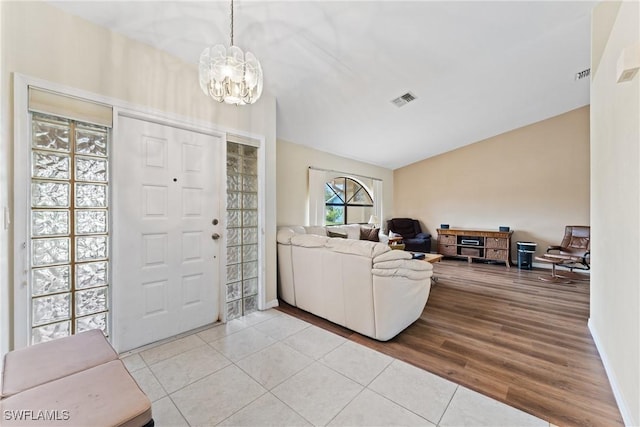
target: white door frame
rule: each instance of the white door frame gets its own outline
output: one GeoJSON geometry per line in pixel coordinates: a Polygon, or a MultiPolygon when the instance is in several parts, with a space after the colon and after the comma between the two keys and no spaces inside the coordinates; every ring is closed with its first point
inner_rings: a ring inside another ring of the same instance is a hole
{"type": "MultiPolygon", "coordinates": [[[[224,163],[220,169],[220,194],[224,195],[220,208],[221,229],[226,230],[226,180],[226,143],[228,133],[259,144],[258,155],[258,174],[259,190],[258,194],[259,232],[259,274],[258,293],[259,309],[266,309],[265,293],[265,214],[265,140],[264,136],[225,127],[215,124],[134,104],[117,99],[13,72],[14,82],[14,143],[13,246],[13,331],[12,349],[18,349],[29,345],[30,288],[29,267],[29,238],[28,203],[30,175],[28,167],[30,151],[30,136],[28,104],[28,87],[32,86],[78,98],[113,106],[113,115],[112,142],[118,139],[118,116],[124,116],[141,119],[219,137],[225,142],[222,152],[224,163]]],[[[221,321],[226,323],[224,288],[226,281],[226,237],[223,232],[222,246],[219,251],[220,293],[220,305],[221,321]]],[[[117,308],[112,305],[113,295],[119,291],[111,283],[109,303],[110,322],[117,318],[117,308]]],[[[108,228],[112,231],[113,217],[118,205],[111,187],[110,223],[108,228]]],[[[118,246],[112,235],[110,259],[113,259],[112,253],[118,246]]],[[[112,343],[117,344],[118,336],[110,335],[112,343]]],[[[108,325],[110,333],[116,330],[113,324],[108,325]]],[[[110,270],[115,267],[110,263],[110,270]]]]}

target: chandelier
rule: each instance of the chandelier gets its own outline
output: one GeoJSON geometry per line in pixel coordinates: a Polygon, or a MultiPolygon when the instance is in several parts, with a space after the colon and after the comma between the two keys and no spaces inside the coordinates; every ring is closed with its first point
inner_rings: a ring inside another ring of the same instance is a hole
{"type": "Polygon", "coordinates": [[[238,105],[253,104],[260,98],[263,86],[263,77],[261,65],[255,56],[248,51],[245,55],[240,48],[234,45],[234,13],[233,0],[231,0],[231,27],[230,36],[231,42],[228,50],[221,44],[205,48],[200,55],[199,68],[199,76],[200,86],[204,93],[219,102],[238,105]]]}

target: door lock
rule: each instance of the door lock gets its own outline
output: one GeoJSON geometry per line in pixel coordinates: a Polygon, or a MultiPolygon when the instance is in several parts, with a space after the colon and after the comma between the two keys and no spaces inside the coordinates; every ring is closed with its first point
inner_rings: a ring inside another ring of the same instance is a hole
{"type": "Polygon", "coordinates": [[[216,218],[212,220],[212,224],[215,225],[217,225],[219,222],[217,218],[216,218]]]}

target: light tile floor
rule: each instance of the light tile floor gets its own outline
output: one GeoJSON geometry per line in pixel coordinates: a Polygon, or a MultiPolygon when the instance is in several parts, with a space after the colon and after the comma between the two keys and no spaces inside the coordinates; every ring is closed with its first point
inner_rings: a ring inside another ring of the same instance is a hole
{"type": "Polygon", "coordinates": [[[311,425],[352,426],[550,426],[547,422],[420,369],[355,343],[276,310],[267,310],[220,325],[182,335],[162,343],[145,347],[122,355],[125,364],[152,402],[153,416],[157,427],[190,426],[307,426],[311,425]]]}

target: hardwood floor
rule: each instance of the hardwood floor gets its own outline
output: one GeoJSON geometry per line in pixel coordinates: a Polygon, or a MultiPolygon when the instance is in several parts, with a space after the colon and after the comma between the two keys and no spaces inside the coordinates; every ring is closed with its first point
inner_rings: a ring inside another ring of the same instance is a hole
{"type": "Polygon", "coordinates": [[[445,260],[434,265],[434,273],[440,279],[432,288],[428,302],[420,318],[395,338],[387,342],[378,342],[283,303],[279,309],[347,338],[431,372],[560,426],[623,426],[623,421],[617,407],[601,361],[587,326],[589,315],[589,283],[551,284],[536,279],[540,271],[506,270],[504,266],[482,264],[456,260],[445,260]]]}

